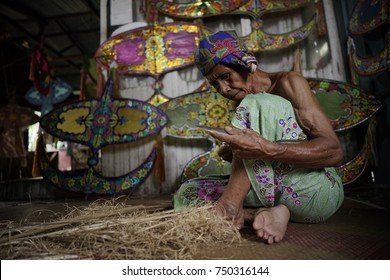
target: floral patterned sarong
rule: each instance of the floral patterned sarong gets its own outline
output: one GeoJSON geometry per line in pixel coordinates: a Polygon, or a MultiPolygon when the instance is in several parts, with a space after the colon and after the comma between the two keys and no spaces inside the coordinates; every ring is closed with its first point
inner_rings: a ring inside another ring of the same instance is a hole
{"type": "MultiPolygon", "coordinates": [[[[244,202],[245,207],[270,207],[280,204],[284,204],[290,209],[291,221],[311,223],[321,222],[330,217],[340,207],[344,197],[342,181],[336,168],[331,167],[327,168],[310,169],[298,167],[280,162],[252,159],[243,161],[251,183],[251,187],[244,202]]],[[[245,96],[236,111],[232,125],[238,128],[251,128],[270,141],[303,141],[306,137],[295,118],[294,111],[290,102],[282,97],[266,93],[245,96]]],[[[192,205],[199,205],[217,200],[222,194],[224,189],[228,182],[228,177],[218,176],[211,176],[192,179],[184,183],[175,194],[173,200],[175,208],[192,205]]]]}

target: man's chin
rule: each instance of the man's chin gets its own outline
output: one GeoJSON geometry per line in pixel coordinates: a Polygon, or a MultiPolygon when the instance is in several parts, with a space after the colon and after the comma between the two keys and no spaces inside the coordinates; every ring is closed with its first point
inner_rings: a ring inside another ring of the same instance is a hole
{"type": "Polygon", "coordinates": [[[241,92],[241,91],[237,93],[230,99],[236,101],[241,101],[247,94],[245,92],[241,92]]]}

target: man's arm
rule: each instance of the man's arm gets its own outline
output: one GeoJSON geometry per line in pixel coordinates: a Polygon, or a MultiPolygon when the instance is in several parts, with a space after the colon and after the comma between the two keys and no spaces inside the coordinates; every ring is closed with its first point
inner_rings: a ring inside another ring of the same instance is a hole
{"type": "Polygon", "coordinates": [[[210,132],[210,134],[220,140],[229,144],[234,156],[245,159],[251,159],[255,158],[269,160],[274,160],[303,167],[312,168],[317,168],[331,166],[337,166],[342,163],[343,153],[340,142],[331,125],[329,120],[311,90],[306,80],[300,74],[293,72],[276,75],[271,93],[280,95],[289,100],[293,105],[297,120],[308,137],[308,141],[297,143],[274,143],[269,141],[251,129],[240,129],[229,127],[225,128],[228,134],[210,132]]]}

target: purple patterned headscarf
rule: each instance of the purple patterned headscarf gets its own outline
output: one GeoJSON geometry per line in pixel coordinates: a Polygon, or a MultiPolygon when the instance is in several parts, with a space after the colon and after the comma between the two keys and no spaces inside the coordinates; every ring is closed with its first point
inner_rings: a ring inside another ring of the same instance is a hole
{"type": "Polygon", "coordinates": [[[249,53],[247,48],[234,31],[219,31],[219,32],[209,35],[201,39],[198,47],[195,52],[195,63],[204,76],[217,64],[220,63],[242,66],[250,72],[254,72],[256,69],[257,62],[255,57],[249,53]]]}

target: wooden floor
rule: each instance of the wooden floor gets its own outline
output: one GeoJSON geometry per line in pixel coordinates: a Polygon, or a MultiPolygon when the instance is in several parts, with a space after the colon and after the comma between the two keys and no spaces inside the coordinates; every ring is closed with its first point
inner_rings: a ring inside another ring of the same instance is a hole
{"type": "MultiPolygon", "coordinates": [[[[241,232],[243,243],[230,245],[226,244],[222,245],[210,244],[200,247],[194,258],[198,259],[265,259],[286,260],[319,259],[390,259],[390,189],[376,186],[361,186],[353,188],[346,189],[346,198],[343,205],[336,214],[327,221],[319,224],[304,224],[290,223],[283,241],[277,244],[267,245],[258,240],[250,227],[244,228],[241,232]]],[[[19,221],[32,220],[36,222],[44,222],[55,218],[65,213],[71,207],[86,206],[98,198],[68,198],[60,200],[16,201],[0,201],[0,220],[2,226],[7,221],[19,221]]],[[[157,206],[162,210],[171,209],[171,196],[166,196],[144,198],[126,197],[116,198],[120,201],[133,205],[157,206]]]]}

